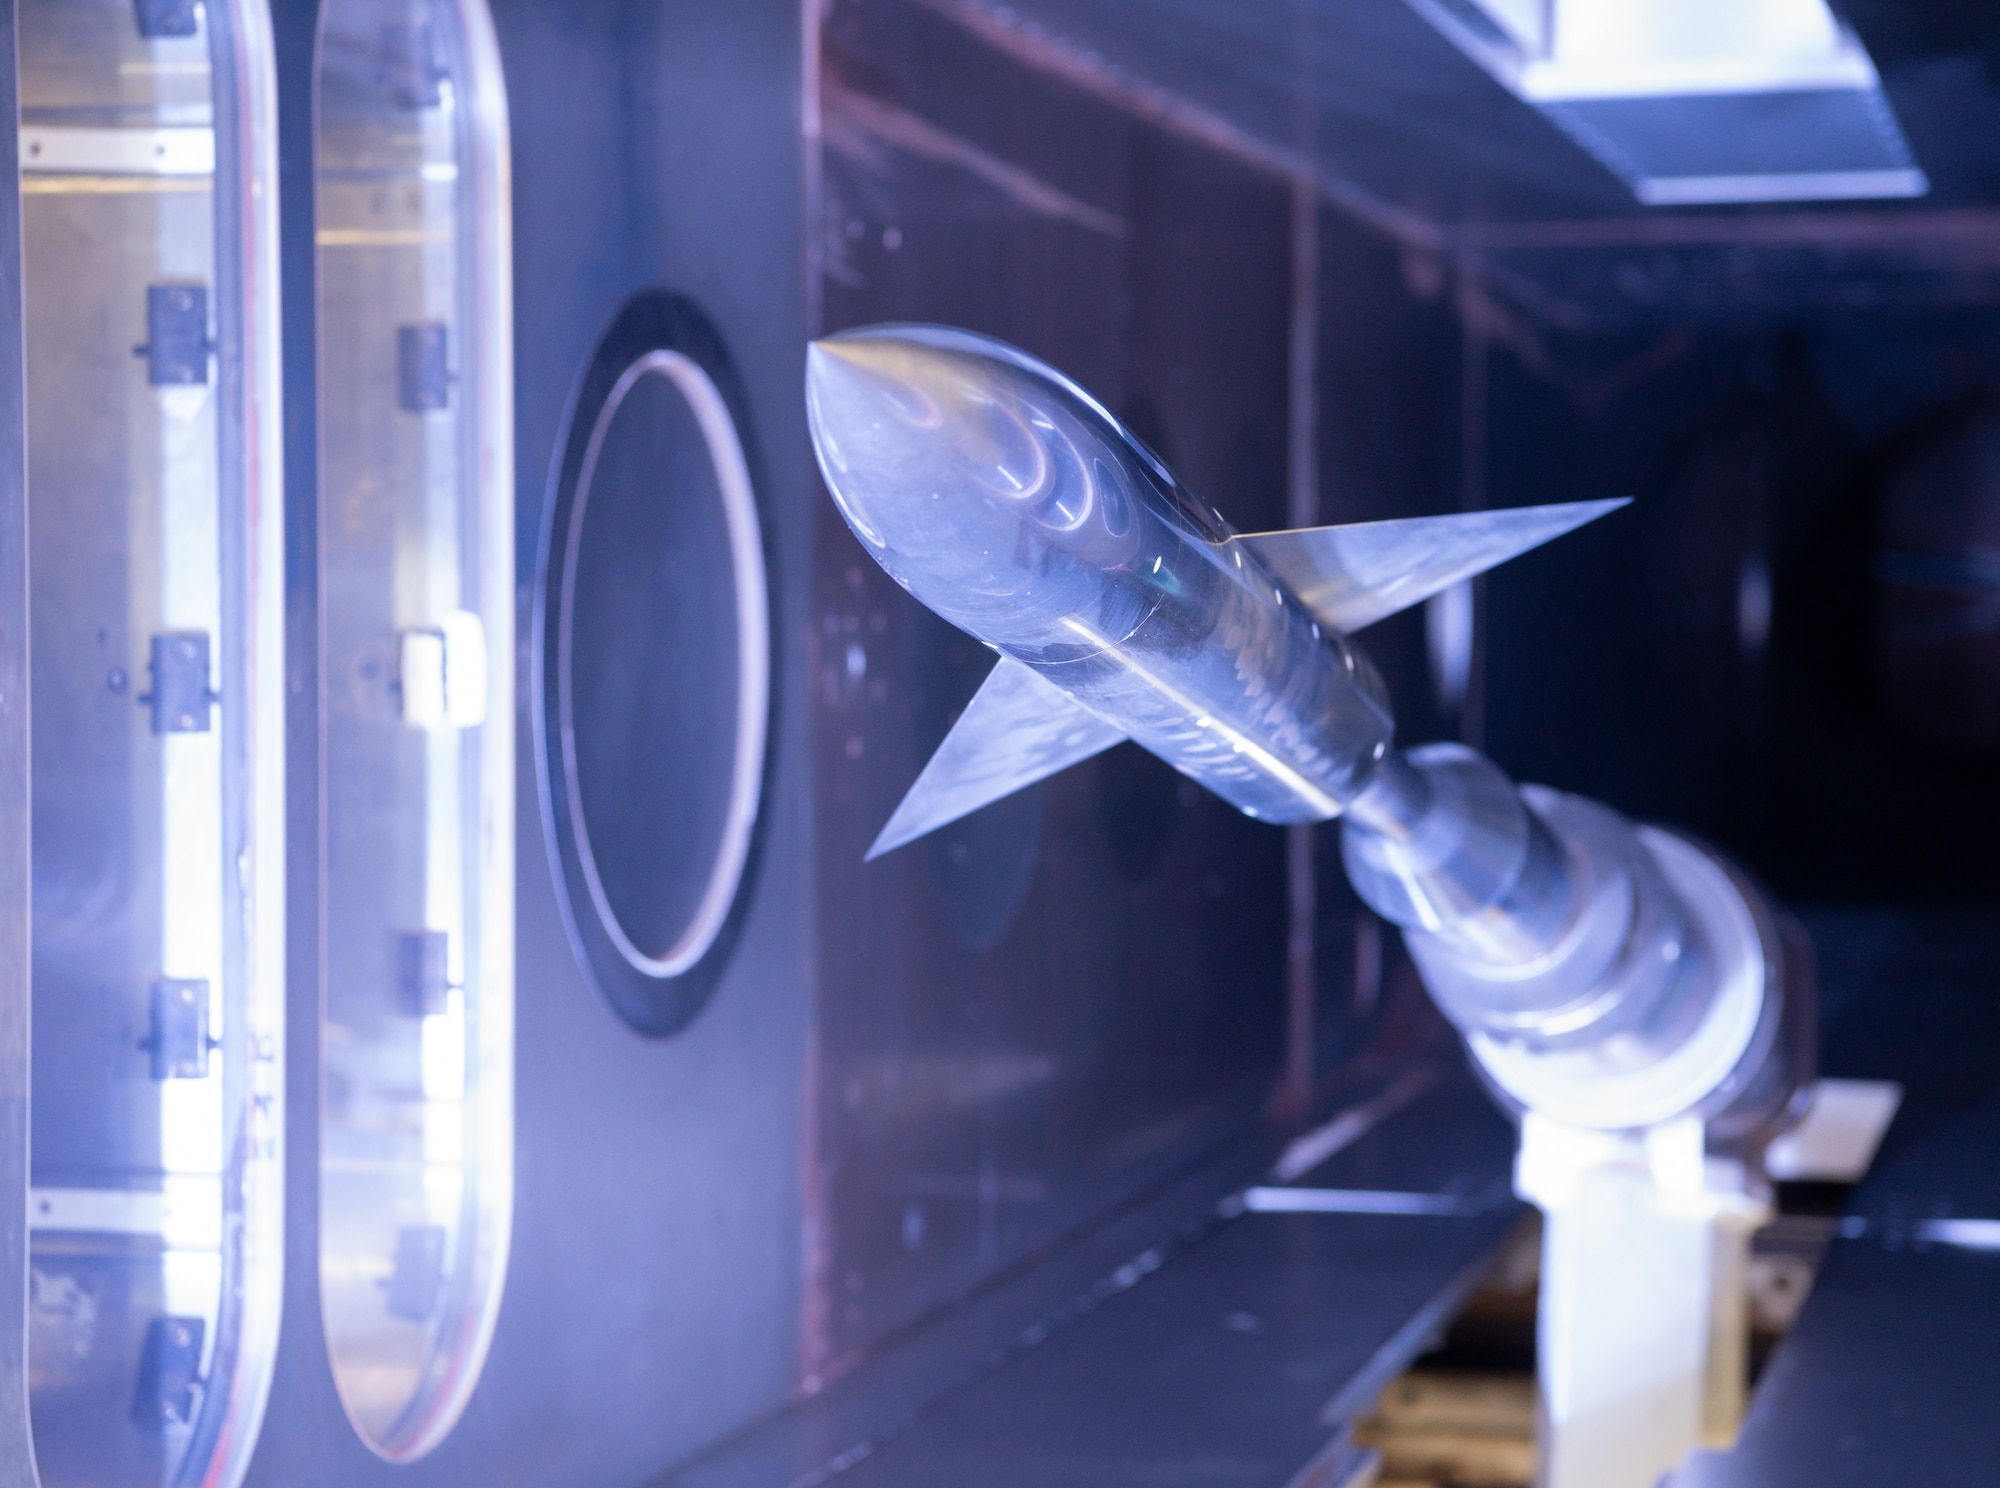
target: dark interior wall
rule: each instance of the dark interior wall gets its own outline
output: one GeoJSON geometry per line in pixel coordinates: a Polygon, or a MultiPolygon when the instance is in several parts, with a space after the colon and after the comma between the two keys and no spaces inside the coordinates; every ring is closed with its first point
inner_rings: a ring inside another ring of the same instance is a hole
{"type": "MultiPolygon", "coordinates": [[[[498,0],[493,4],[512,112],[520,686],[515,1197],[512,1257],[492,1351],[467,1413],[444,1444],[421,1462],[396,1468],[370,1455],[344,1417],[329,1376],[319,1324],[314,1108],[318,1077],[312,768],[295,766],[291,1025],[287,1296],[278,1374],[251,1484],[639,1483],[789,1397],[797,1386],[811,928],[802,695],[797,687],[810,523],[800,400],[804,322],[799,8],[777,0],[674,4],[498,0]],[[746,389],[775,599],[778,693],[763,846],[744,935],[712,1004],[681,1038],[652,1041],[624,1026],[580,974],[559,916],[544,838],[529,707],[530,596],[545,498],[571,390],[602,330],[630,295],[658,285],[695,296],[720,328],[746,389]]],[[[279,0],[291,440],[295,676],[312,676],[310,73],[315,6],[279,0]]],[[[311,737],[310,705],[301,703],[300,738],[311,737]]]]}
{"type": "MultiPolygon", "coordinates": [[[[1635,506],[1500,570],[1489,582],[1488,676],[1492,750],[1514,772],[1598,795],[1632,813],[1686,825],[1723,843],[1793,900],[1962,905],[1992,902],[2000,871],[1987,847],[2000,823],[2000,757],[1980,741],[1928,737],[1891,694],[1909,655],[1884,648],[1893,620],[1881,581],[1886,492],[1912,455],[1995,404],[2000,352],[1991,311],[1858,312],[1776,324],[1666,326],[1645,336],[1565,353],[1564,370],[1532,370],[1518,354],[1495,353],[1489,487],[1493,504],[1631,494],[1635,506]]],[[[1970,612],[1938,617],[1976,637],[1984,622],[1970,612]]]]}
{"type": "MultiPolygon", "coordinates": [[[[1320,209],[1317,428],[1320,520],[1327,523],[1362,522],[1456,511],[1464,502],[1463,325],[1456,311],[1452,276],[1440,259],[1408,250],[1333,208],[1320,209]]],[[[1438,708],[1425,657],[1422,607],[1372,626],[1358,639],[1391,688],[1401,740],[1415,744],[1443,736],[1454,724],[1438,708]]]]}
{"type": "MultiPolygon", "coordinates": [[[[1325,514],[1343,519],[1450,509],[1471,492],[1493,507],[1630,494],[1634,506],[1499,569],[1484,582],[1483,636],[1486,748],[1516,776],[1596,796],[1634,816],[1695,830],[1729,849],[1803,912],[1818,944],[1827,1071],[1913,1081],[1949,1106],[1951,1089],[1986,1087],[1939,1052],[1984,1026],[1964,991],[1992,939],[2000,866],[1989,846],[2000,829],[2000,758],[1989,745],[1924,737],[1891,695],[1908,654],[1885,649],[1885,494],[1916,457],[2000,405],[2000,317],[1977,303],[1916,308],[1817,305],[1756,316],[1669,305],[1613,334],[1569,335],[1486,301],[1437,266],[1332,212],[1322,219],[1320,446],[1325,514]],[[1488,339],[1483,431],[1466,427],[1466,308],[1488,339]]],[[[1426,670],[1422,617],[1406,614],[1361,637],[1392,685],[1402,737],[1411,743],[1451,733],[1426,670]]],[[[1321,1000],[1337,999],[1357,948],[1333,831],[1319,841],[1321,1000]]],[[[1949,613],[1919,614],[1976,638],[1989,629],[1975,573],[1949,613]]],[[[1991,687],[1992,662],[1979,651],[1959,657],[1957,705],[1991,687]]],[[[1904,506],[1986,509],[1939,487],[1904,499],[1904,506]]],[[[1978,542],[1978,518],[1960,517],[1958,561],[1978,542]]]]}
{"type": "MultiPolygon", "coordinates": [[[[988,653],[893,587],[823,501],[819,522],[815,680],[819,699],[820,1140],[818,1293],[807,1309],[821,1368],[834,1373],[894,1333],[1262,1120],[1282,1063],[1283,838],[1241,818],[1128,745],[864,867],[861,854],[991,665],[988,653]]],[[[889,320],[938,320],[994,334],[1051,360],[1157,445],[1188,483],[1245,531],[1284,525],[1289,214],[1282,185],[1181,144],[980,46],[926,9],[885,0],[836,4],[825,25],[824,323],[829,328],[889,320]]]]}
{"type": "MultiPolygon", "coordinates": [[[[1315,426],[1320,522],[1363,522],[1452,512],[1464,501],[1464,328],[1456,311],[1451,275],[1437,258],[1414,253],[1341,211],[1322,205],[1318,213],[1315,426]]],[[[1434,1037],[1442,1030],[1424,997],[1408,997],[1402,1007],[1419,1025],[1390,1034],[1383,1021],[1392,984],[1412,992],[1398,937],[1374,920],[1350,891],[1341,858],[1338,826],[1314,828],[1315,895],[1313,1073],[1320,1085],[1339,1078],[1350,1056],[1370,1037],[1434,1037]]],[[[1356,638],[1389,687],[1401,742],[1408,745],[1457,736],[1459,721],[1440,705],[1427,658],[1425,608],[1420,606],[1371,626],[1356,638]]]]}
{"type": "MultiPolygon", "coordinates": [[[[1755,700],[1742,686],[1745,659],[1736,643],[1738,573],[1769,547],[1759,522],[1773,504],[1772,418],[1759,415],[1758,378],[1770,385],[1769,347],[1759,337],[1700,340],[1669,330],[1660,342],[1611,350],[1637,360],[1665,344],[1669,361],[1625,380],[1581,372],[1568,379],[1527,367],[1511,347],[1494,352],[1487,489],[1493,505],[1630,495],[1635,505],[1499,569],[1487,583],[1488,742],[1497,759],[1522,777],[1601,797],[1634,815],[1665,818],[1704,830],[1725,817],[1732,743],[1745,737],[1755,700]]],[[[1741,851],[1743,833],[1730,832],[1724,840],[1741,851]]]]}

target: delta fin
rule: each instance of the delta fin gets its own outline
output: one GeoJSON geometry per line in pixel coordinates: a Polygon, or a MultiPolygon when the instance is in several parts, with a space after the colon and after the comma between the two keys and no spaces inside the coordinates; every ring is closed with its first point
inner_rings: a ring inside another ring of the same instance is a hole
{"type": "Polygon", "coordinates": [[[1261,533],[1237,537],[1327,626],[1344,635],[1357,631],[1629,503],[1629,498],[1465,512],[1429,517],[1261,533]]]}
{"type": "Polygon", "coordinates": [[[1105,750],[1126,738],[1125,734],[1075,702],[1028,666],[1003,656],[959,718],[868,851],[869,861],[1012,793],[1105,750]]]}

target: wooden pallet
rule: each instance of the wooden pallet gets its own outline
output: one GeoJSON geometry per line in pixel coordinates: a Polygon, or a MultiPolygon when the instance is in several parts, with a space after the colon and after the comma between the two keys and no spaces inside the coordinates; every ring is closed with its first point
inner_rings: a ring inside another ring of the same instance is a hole
{"type": "Polygon", "coordinates": [[[1381,1473],[1375,1488],[1527,1488],[1534,1473],[1535,1392],[1533,1379],[1523,1376],[1413,1370],[1388,1386],[1373,1413],[1356,1425],[1355,1443],[1382,1453],[1381,1473]]]}

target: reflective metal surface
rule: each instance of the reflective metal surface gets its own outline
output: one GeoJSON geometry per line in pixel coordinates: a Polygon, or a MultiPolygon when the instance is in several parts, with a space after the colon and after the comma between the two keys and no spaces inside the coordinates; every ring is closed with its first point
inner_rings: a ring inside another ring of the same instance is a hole
{"type": "Polygon", "coordinates": [[[271,50],[261,3],[214,4],[182,11],[96,0],[19,6],[27,354],[27,427],[33,730],[34,1035],[29,1358],[35,1453],[44,1484],[236,1483],[258,1435],[277,1341],[280,1290],[283,989],[281,524],[276,464],[277,344],[271,50]]]}
{"type": "Polygon", "coordinates": [[[1239,544],[1219,513],[1191,496],[1090,397],[1051,369],[989,339],[928,326],[851,332],[816,343],[808,355],[807,401],[823,471],[844,517],[890,575],[942,617],[1052,681],[1066,694],[1250,816],[1282,824],[1335,816],[1388,745],[1394,725],[1339,637],[1329,633],[1239,544]]]}
{"type": "Polygon", "coordinates": [[[346,1411],[371,1446],[396,1461],[425,1454],[451,1430],[475,1386],[494,1328],[506,1266],[513,1199],[514,864],[511,231],[505,98],[484,0],[335,0],[324,8],[318,41],[317,252],[326,861],[319,1267],[327,1347],[346,1411]]]}
{"type": "Polygon", "coordinates": [[[1615,501],[1238,536],[1090,396],[1053,369],[1000,342],[943,327],[899,326],[847,332],[809,347],[806,396],[817,456],[842,514],[887,573],[935,612],[1002,654],[1003,664],[965,713],[868,854],[871,858],[1129,737],[1253,817],[1292,824],[1329,818],[1364,790],[1394,731],[1378,675],[1345,644],[1342,631],[1379,620],[1622,504],[1615,501]]]}
{"type": "Polygon", "coordinates": [[[1001,658],[868,851],[868,861],[1123,742],[1126,734],[1074,701],[1035,670],[1009,658],[1001,658]]]}
{"type": "Polygon", "coordinates": [[[1626,504],[1624,498],[1362,523],[1240,536],[1237,541],[1250,549],[1322,622],[1344,634],[1352,633],[1470,579],[1626,504]]]}

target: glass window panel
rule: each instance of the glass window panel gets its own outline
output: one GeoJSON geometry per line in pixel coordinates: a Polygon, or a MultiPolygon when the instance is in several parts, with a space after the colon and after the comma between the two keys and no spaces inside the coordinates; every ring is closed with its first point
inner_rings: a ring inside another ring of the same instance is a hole
{"type": "Polygon", "coordinates": [[[33,1037],[28,1364],[35,1451],[44,1484],[236,1483],[257,1435],[277,1338],[282,1248],[279,1133],[283,986],[282,597],[269,21],[254,0],[19,0],[31,641],[33,1037]]]}
{"type": "Polygon", "coordinates": [[[511,1212],[513,581],[504,99],[489,19],[478,0],[329,0],[322,14],[319,62],[318,214],[322,600],[326,794],[326,995],[320,1256],[323,1315],[335,1376],[350,1418],[375,1450],[395,1460],[421,1456],[448,1433],[477,1379],[499,1300],[511,1212]]]}

